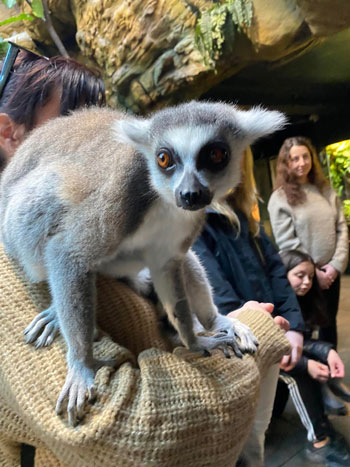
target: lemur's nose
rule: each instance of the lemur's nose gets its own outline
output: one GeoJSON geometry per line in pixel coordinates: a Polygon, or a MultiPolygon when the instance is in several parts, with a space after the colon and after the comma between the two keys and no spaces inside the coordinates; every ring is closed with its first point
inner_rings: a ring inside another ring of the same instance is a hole
{"type": "Polygon", "coordinates": [[[208,187],[203,184],[194,173],[190,172],[184,175],[181,181],[175,191],[175,197],[177,206],[182,208],[186,210],[196,210],[201,209],[210,204],[212,199],[212,195],[208,187]]]}
{"type": "Polygon", "coordinates": [[[185,192],[180,191],[180,196],[182,200],[188,207],[192,207],[198,203],[202,196],[202,191],[200,190],[196,192],[187,191],[185,192]]]}

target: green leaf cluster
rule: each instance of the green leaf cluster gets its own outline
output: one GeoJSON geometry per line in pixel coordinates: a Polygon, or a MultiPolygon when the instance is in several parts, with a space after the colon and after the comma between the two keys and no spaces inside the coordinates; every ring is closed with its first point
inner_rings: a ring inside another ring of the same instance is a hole
{"type": "MultiPolygon", "coordinates": [[[[30,4],[32,10],[32,14],[22,13],[19,15],[8,18],[0,22],[0,26],[11,23],[24,20],[33,20],[35,17],[43,19],[44,17],[44,12],[42,2],[42,0],[34,0],[26,2],[30,4]]],[[[17,0],[2,0],[0,1],[10,9],[17,5],[17,0]]]]}
{"type": "Polygon", "coordinates": [[[345,217],[347,224],[349,224],[350,226],[350,199],[347,199],[343,201],[343,208],[345,217]]]}
{"type": "Polygon", "coordinates": [[[236,32],[242,32],[251,25],[253,14],[253,4],[252,0],[228,0],[216,4],[209,9],[202,12],[197,22],[195,30],[195,41],[198,49],[201,53],[206,64],[214,68],[216,62],[220,57],[222,53],[223,47],[225,41],[232,43],[234,42],[236,32]]]}
{"type": "Polygon", "coordinates": [[[339,196],[342,196],[345,184],[350,182],[350,140],[346,140],[338,143],[335,143],[326,147],[327,161],[331,183],[333,187],[337,192],[339,196]]]}
{"type": "Polygon", "coordinates": [[[350,199],[348,199],[350,196],[350,140],[335,143],[326,147],[326,153],[329,176],[332,186],[343,200],[344,213],[347,221],[350,225],[350,199]]]}

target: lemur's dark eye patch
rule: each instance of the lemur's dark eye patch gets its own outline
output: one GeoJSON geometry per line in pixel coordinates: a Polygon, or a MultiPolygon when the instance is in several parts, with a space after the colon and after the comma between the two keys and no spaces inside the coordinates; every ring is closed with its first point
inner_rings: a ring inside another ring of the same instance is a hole
{"type": "Polygon", "coordinates": [[[170,150],[162,149],[157,153],[157,162],[160,168],[164,169],[168,169],[174,166],[174,161],[170,150]]]}
{"type": "Polygon", "coordinates": [[[230,156],[229,147],[225,143],[221,142],[213,142],[203,147],[200,151],[197,162],[197,170],[206,169],[212,172],[216,172],[222,170],[228,164],[230,156]]]}

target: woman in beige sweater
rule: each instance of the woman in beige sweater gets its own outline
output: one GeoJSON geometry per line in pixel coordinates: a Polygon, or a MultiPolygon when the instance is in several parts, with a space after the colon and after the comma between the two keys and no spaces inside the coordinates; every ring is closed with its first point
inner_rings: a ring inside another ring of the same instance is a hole
{"type": "Polygon", "coordinates": [[[345,270],[348,259],[348,231],[340,201],[324,176],[314,147],[306,137],[294,137],[286,139],[281,148],[278,156],[276,186],[268,204],[268,208],[274,236],[278,247],[282,250],[289,250],[294,249],[309,254],[317,266],[316,274],[326,302],[329,322],[328,326],[320,330],[320,339],[330,342],[336,347],[337,342],[336,321],[340,288],[340,275],[345,270]]]}

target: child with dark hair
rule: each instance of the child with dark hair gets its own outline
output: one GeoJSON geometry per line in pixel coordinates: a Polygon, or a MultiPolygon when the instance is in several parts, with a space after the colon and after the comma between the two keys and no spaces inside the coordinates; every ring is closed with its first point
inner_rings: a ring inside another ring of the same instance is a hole
{"type": "MultiPolygon", "coordinates": [[[[329,462],[334,462],[338,465],[350,465],[350,452],[344,441],[334,430],[325,412],[325,407],[323,399],[323,389],[328,383],[331,389],[333,379],[343,378],[345,373],[344,365],[333,344],[317,339],[317,332],[318,328],[327,324],[327,315],[319,286],[314,278],[315,272],[315,265],[310,255],[294,250],[280,251],[281,259],[286,267],[288,279],[297,296],[303,315],[306,327],[304,334],[304,344],[302,357],[293,369],[285,373],[283,378],[290,388],[293,399],[304,424],[308,431],[308,438],[312,445],[306,449],[306,456],[310,461],[325,464],[329,462]]],[[[350,400],[350,393],[344,385],[343,399],[350,400]]],[[[333,386],[338,387],[339,383],[333,386]]]]}
{"type": "MultiPolygon", "coordinates": [[[[26,50],[20,50],[12,65],[3,61],[0,82],[0,170],[2,170],[19,145],[30,130],[45,123],[48,119],[67,114],[71,111],[83,106],[96,105],[103,105],[105,101],[105,90],[103,81],[87,68],[74,60],[58,56],[50,58],[43,57],[26,50]]],[[[11,44],[10,54],[18,46],[11,44]]]]}

